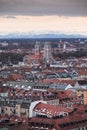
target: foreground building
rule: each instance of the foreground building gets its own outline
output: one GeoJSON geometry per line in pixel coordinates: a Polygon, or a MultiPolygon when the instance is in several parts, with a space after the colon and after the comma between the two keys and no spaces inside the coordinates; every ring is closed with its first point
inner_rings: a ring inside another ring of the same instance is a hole
{"type": "Polygon", "coordinates": [[[32,108],[32,105],[31,104],[30,111],[31,113],[29,121],[29,130],[87,130],[87,106],[83,105],[76,105],[73,110],[61,107],[58,107],[58,108],[51,105],[48,105],[43,102],[37,102],[39,103],[34,103],[32,108]]]}

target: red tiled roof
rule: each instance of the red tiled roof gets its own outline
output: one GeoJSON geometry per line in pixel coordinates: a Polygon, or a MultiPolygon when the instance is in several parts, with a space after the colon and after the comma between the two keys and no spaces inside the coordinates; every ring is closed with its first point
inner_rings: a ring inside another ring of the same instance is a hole
{"type": "Polygon", "coordinates": [[[30,59],[40,59],[41,57],[41,55],[30,55],[30,59]]]}
{"type": "MultiPolygon", "coordinates": [[[[55,119],[49,118],[51,119],[47,118],[44,118],[34,117],[29,120],[30,124],[32,122],[41,124],[41,123],[45,125],[45,124],[49,124],[53,125],[51,129],[50,127],[49,130],[52,130],[54,128],[57,130],[67,130],[77,128],[82,126],[86,126],[87,124],[87,114],[83,115],[85,114],[78,115],[76,114],[74,115],[61,118],[57,119],[59,118],[55,119]]],[[[39,129],[39,126],[38,127],[39,129]]]]}
{"type": "Polygon", "coordinates": [[[34,111],[36,112],[43,113],[51,116],[55,116],[59,115],[59,113],[63,111],[64,112],[71,112],[71,109],[70,109],[63,107],[59,106],[57,107],[49,104],[39,103],[35,106],[34,111]]]}
{"type": "Polygon", "coordinates": [[[13,73],[11,76],[13,80],[18,80],[16,79],[23,80],[23,78],[21,74],[13,73]]]}
{"type": "Polygon", "coordinates": [[[58,73],[64,73],[66,71],[63,69],[55,71],[58,73]]]}
{"type": "Polygon", "coordinates": [[[68,90],[64,90],[66,91],[58,91],[58,98],[60,99],[71,98],[75,98],[76,96],[76,94],[72,91],[68,90]]]}
{"type": "Polygon", "coordinates": [[[76,72],[80,75],[87,75],[87,70],[79,70],[76,72]]]}
{"type": "Polygon", "coordinates": [[[46,83],[58,83],[62,84],[66,83],[68,85],[69,84],[73,86],[76,84],[76,80],[66,80],[62,79],[60,80],[56,78],[54,79],[43,79],[43,82],[46,83]]]}

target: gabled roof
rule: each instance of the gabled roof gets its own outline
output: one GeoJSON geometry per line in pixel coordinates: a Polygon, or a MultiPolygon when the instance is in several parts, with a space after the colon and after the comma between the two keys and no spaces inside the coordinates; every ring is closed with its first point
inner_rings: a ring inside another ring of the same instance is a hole
{"type": "Polygon", "coordinates": [[[65,89],[65,90],[69,89],[73,89],[73,87],[69,84],[65,89]]]}

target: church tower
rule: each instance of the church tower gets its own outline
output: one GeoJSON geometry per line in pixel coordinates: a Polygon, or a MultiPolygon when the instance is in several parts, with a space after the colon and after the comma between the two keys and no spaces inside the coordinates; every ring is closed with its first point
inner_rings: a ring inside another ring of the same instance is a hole
{"type": "Polygon", "coordinates": [[[37,40],[35,46],[35,55],[39,55],[40,48],[40,44],[37,40]]]}
{"type": "Polygon", "coordinates": [[[51,47],[51,45],[47,42],[45,42],[43,54],[43,58],[47,61],[45,62],[50,62],[50,60],[52,60],[51,47]]]}

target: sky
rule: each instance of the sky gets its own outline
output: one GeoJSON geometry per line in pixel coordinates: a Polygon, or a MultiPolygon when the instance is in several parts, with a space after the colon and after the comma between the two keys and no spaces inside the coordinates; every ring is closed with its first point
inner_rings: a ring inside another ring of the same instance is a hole
{"type": "Polygon", "coordinates": [[[17,33],[29,33],[27,32],[34,33],[46,33],[48,32],[59,33],[78,34],[87,35],[87,0],[0,0],[0,34],[17,33]]]}

